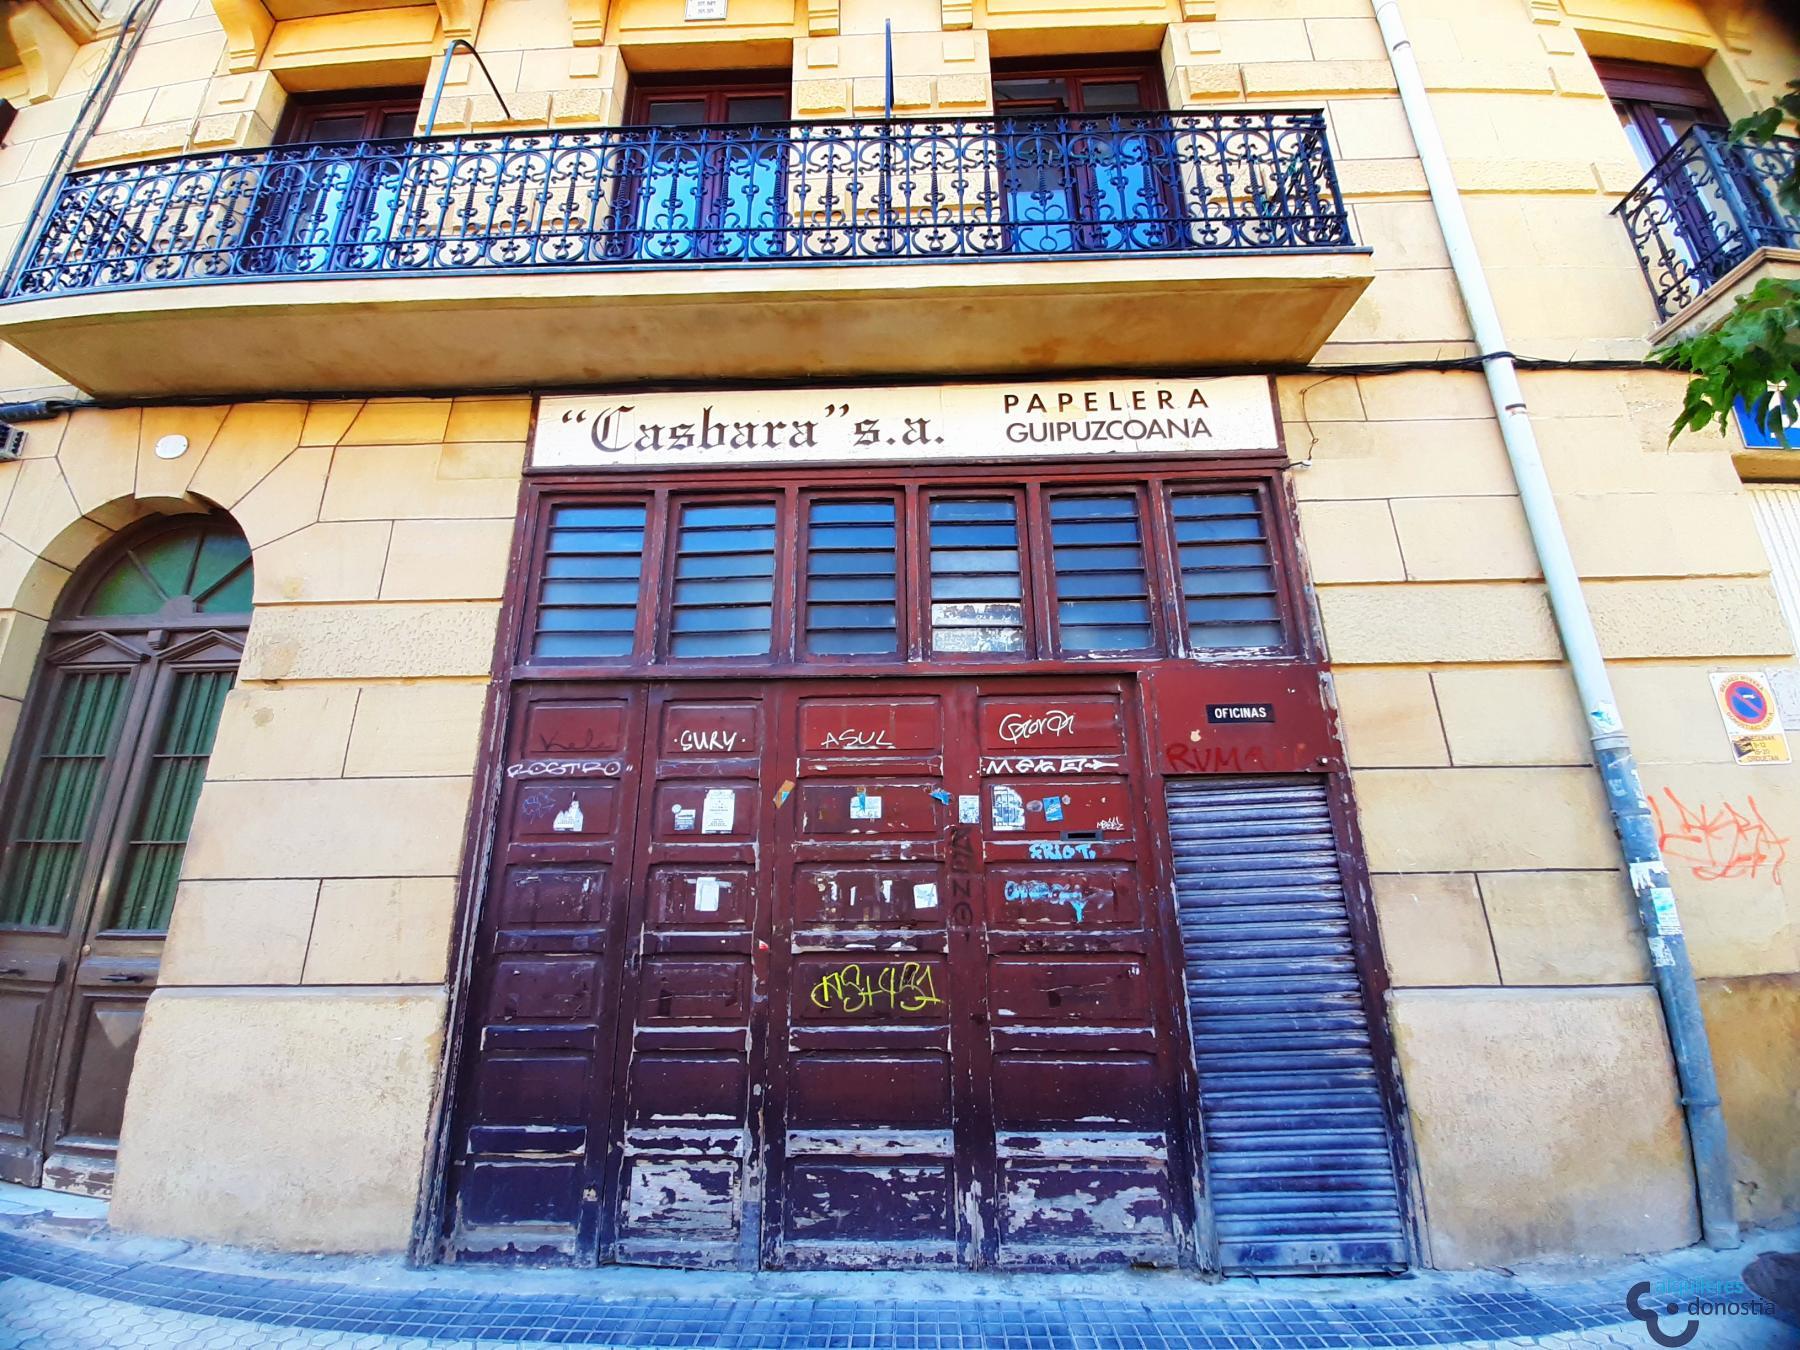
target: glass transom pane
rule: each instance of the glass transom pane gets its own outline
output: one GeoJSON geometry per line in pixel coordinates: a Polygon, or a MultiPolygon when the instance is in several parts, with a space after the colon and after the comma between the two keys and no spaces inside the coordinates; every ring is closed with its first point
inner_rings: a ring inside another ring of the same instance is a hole
{"type": "Polygon", "coordinates": [[[1057,615],[1061,648],[1066,651],[1129,651],[1150,648],[1153,638],[1147,575],[1137,499],[1132,493],[1053,496],[1050,505],[1051,539],[1058,602],[1057,615]]]}
{"type": "Polygon", "coordinates": [[[676,657],[764,656],[771,652],[777,512],[774,502],[703,504],[689,502],[680,508],[674,563],[675,586],[669,609],[670,655],[676,657]]]}
{"type": "Polygon", "coordinates": [[[896,568],[897,550],[897,513],[893,499],[863,501],[815,501],[810,505],[807,534],[806,651],[821,655],[897,655],[899,648],[896,568]]]}
{"type": "Polygon", "coordinates": [[[1252,493],[1192,493],[1175,493],[1171,499],[1175,540],[1181,573],[1186,619],[1191,645],[1204,650],[1280,648],[1286,643],[1276,574],[1258,497],[1252,493]]]}
{"type": "Polygon", "coordinates": [[[532,653],[540,657],[616,659],[631,655],[640,596],[647,507],[642,502],[556,507],[551,512],[532,653]]]}
{"type": "Polygon", "coordinates": [[[1016,502],[1011,498],[935,498],[929,503],[928,516],[932,650],[942,653],[1014,653],[1024,651],[1024,612],[1020,546],[1016,502]]]}

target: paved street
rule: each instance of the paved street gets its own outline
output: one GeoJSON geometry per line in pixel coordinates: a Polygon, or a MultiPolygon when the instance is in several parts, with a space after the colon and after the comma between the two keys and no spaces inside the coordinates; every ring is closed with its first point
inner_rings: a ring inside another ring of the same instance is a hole
{"type": "MultiPolygon", "coordinates": [[[[1426,1273],[1407,1279],[1238,1280],[1219,1284],[1169,1272],[1126,1272],[1107,1276],[749,1275],[616,1269],[582,1272],[406,1267],[397,1260],[275,1256],[118,1235],[105,1228],[103,1206],[0,1185],[0,1346],[8,1350],[124,1350],[128,1348],[351,1347],[393,1350],[478,1343],[487,1346],[740,1347],[744,1350],[818,1350],[891,1346],[901,1350],[1310,1350],[1356,1346],[1654,1347],[1647,1325],[1626,1312],[1625,1295],[1638,1282],[1651,1284],[1650,1307],[1673,1291],[1749,1297],[1736,1278],[1758,1252],[1800,1250],[1800,1230],[1757,1235],[1739,1253],[1689,1251],[1638,1264],[1544,1267],[1515,1272],[1426,1273]]],[[[1800,1329],[1765,1316],[1725,1313],[1702,1316],[1689,1344],[1697,1350],[1775,1350],[1800,1346],[1800,1329]]],[[[1690,1321],[1685,1308],[1658,1323],[1665,1338],[1679,1338],[1690,1321]]]]}

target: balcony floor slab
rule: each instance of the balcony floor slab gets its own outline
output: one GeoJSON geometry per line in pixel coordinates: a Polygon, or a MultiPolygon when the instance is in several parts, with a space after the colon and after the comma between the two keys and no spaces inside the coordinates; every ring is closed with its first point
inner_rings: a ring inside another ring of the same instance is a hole
{"type": "Polygon", "coordinates": [[[1216,369],[1297,365],[1310,360],[1374,277],[1368,250],[1322,252],[662,269],[572,272],[528,271],[225,282],[54,296],[0,304],[0,337],[93,396],[109,399],[453,391],[914,375],[921,377],[1216,369]]]}

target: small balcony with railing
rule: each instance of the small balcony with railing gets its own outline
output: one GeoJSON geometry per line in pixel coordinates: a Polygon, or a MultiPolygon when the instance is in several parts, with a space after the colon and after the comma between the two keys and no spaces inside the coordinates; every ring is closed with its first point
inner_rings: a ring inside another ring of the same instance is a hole
{"type": "Polygon", "coordinates": [[[1683,134],[1614,210],[1626,227],[1652,293],[1660,323],[1652,338],[1660,342],[1677,334],[1704,330],[1726,315],[1735,299],[1766,276],[1800,277],[1800,218],[1783,210],[1777,195],[1777,185],[1800,165],[1800,140],[1782,137],[1766,145],[1733,142],[1725,128],[1696,125],[1683,134]]]}
{"type": "Polygon", "coordinates": [[[87,391],[112,396],[541,387],[572,383],[1176,368],[1306,361],[1372,279],[1369,251],[1355,245],[1319,113],[1234,111],[593,129],[283,146],[130,163],[71,174],[15,261],[0,309],[0,336],[87,391]]]}

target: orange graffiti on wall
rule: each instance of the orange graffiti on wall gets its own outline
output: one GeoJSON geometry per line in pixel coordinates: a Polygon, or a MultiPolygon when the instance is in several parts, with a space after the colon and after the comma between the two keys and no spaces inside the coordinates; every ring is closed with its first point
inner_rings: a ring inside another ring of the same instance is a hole
{"type": "Polygon", "coordinates": [[[1781,869],[1786,860],[1788,838],[1778,835],[1762,816],[1753,796],[1746,798],[1746,810],[1723,801],[1714,809],[1702,804],[1697,809],[1688,807],[1667,787],[1661,791],[1666,803],[1653,796],[1649,800],[1658,826],[1659,846],[1668,862],[1686,864],[1697,880],[1755,878],[1765,872],[1776,885],[1781,882],[1781,869]]]}

